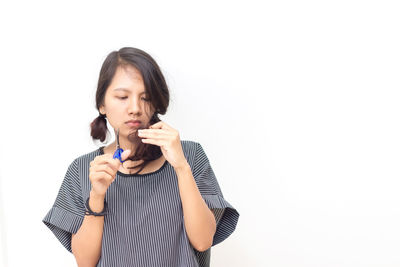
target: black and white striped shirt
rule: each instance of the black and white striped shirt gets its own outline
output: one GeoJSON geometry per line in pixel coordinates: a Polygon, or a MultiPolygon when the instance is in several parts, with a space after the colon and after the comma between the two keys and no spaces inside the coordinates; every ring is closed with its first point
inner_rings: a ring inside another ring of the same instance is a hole
{"type": "MultiPolygon", "coordinates": [[[[104,223],[101,254],[97,267],[147,266],[152,267],[203,267],[210,266],[210,254],[211,248],[203,252],[199,252],[191,246],[185,230],[182,206],[176,173],[172,166],[166,160],[161,168],[151,173],[141,174],[125,174],[118,171],[115,180],[109,187],[105,196],[108,206],[108,213],[104,218],[104,223]]],[[[104,146],[91,152],[78,157],[69,165],[54,204],[43,219],[44,224],[49,228],[67,250],[71,253],[71,234],[78,231],[83,221],[85,212],[85,201],[88,197],[91,189],[91,183],[89,179],[89,171],[90,163],[95,157],[104,153],[104,146]]],[[[201,145],[195,141],[181,140],[183,152],[192,170],[198,188],[203,198],[209,207],[214,213],[217,223],[217,229],[213,239],[213,246],[221,242],[234,232],[240,213],[225,200],[209,161],[201,145]]]]}

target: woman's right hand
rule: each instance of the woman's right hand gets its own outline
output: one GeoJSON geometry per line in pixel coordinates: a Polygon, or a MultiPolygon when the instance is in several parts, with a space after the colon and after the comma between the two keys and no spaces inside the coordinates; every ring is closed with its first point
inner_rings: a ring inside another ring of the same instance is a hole
{"type": "MultiPolygon", "coordinates": [[[[108,188],[114,180],[117,172],[122,163],[120,161],[118,158],[113,159],[113,154],[102,154],[104,155],[96,156],[94,160],[90,162],[89,176],[90,182],[91,180],[92,187],[91,191],[98,196],[102,196],[104,197],[108,188]]],[[[123,162],[130,154],[132,152],[128,149],[120,155],[123,162]]]]}

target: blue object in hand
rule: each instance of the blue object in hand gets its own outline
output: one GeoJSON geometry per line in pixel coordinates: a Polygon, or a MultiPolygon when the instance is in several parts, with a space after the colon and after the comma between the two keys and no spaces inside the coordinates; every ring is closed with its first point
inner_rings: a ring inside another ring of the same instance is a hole
{"type": "Polygon", "coordinates": [[[113,159],[117,158],[119,159],[122,164],[125,161],[122,161],[121,154],[122,154],[124,150],[121,147],[120,149],[119,138],[119,128],[117,129],[116,138],[116,151],[114,152],[113,159]]]}

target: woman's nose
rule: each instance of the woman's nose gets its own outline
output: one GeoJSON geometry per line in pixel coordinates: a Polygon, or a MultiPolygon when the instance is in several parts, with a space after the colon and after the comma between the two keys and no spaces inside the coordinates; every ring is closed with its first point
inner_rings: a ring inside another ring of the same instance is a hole
{"type": "Polygon", "coordinates": [[[140,112],[142,107],[141,108],[141,104],[139,100],[140,99],[135,98],[131,98],[131,100],[129,102],[129,113],[136,113],[140,112]]]}

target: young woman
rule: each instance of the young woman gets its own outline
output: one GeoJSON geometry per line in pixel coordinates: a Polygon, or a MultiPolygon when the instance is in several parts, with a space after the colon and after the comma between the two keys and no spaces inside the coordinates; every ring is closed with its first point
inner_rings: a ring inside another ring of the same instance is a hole
{"type": "Polygon", "coordinates": [[[68,168],[55,201],[43,221],[67,250],[73,254],[79,266],[91,266],[112,267],[137,266],[204,267],[210,265],[210,247],[221,242],[234,232],[240,215],[224,198],[210,163],[203,148],[197,141],[181,140],[178,131],[158,118],[158,114],[165,114],[169,103],[169,90],[159,67],[153,58],[145,52],[136,48],[126,47],[108,54],[101,68],[96,95],[96,105],[99,115],[91,124],[91,137],[103,142],[107,135],[107,119],[116,134],[116,140],[110,144],[75,158],[68,168]],[[119,158],[113,158],[118,144],[124,150],[119,158]]]}

